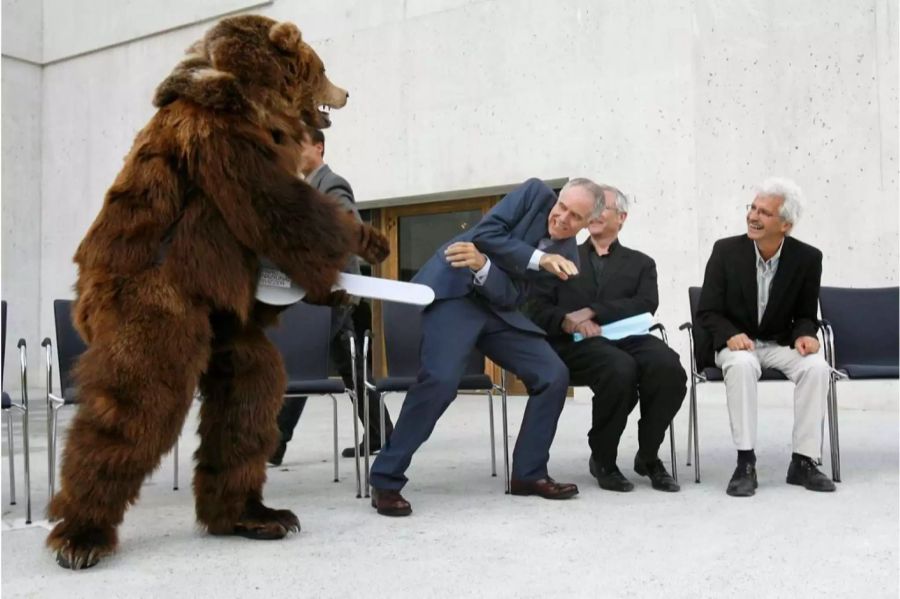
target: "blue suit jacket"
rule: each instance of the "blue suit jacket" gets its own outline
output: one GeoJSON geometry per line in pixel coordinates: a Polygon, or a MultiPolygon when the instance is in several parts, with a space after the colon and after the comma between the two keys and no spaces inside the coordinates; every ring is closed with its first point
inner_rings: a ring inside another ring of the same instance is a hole
{"type": "MultiPolygon", "coordinates": [[[[518,307],[525,299],[530,278],[554,276],[544,271],[528,270],[528,264],[540,240],[548,238],[547,220],[550,211],[557,201],[556,194],[539,179],[530,179],[511,192],[492,208],[476,226],[452,239],[441,247],[417,273],[412,281],[430,286],[435,291],[435,301],[466,296],[473,292],[482,297],[493,312],[508,324],[517,329],[544,334],[543,330],[518,311],[518,307]],[[458,241],[470,241],[492,261],[489,274],[483,286],[475,286],[473,273],[468,268],[454,268],[445,260],[444,251],[449,245],[458,241]]],[[[578,264],[577,240],[573,237],[550,244],[543,251],[560,254],[578,264]]]]}

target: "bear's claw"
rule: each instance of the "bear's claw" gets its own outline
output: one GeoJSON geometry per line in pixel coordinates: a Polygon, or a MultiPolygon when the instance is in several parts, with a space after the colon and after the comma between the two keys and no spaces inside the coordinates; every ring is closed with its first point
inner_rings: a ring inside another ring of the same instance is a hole
{"type": "Polygon", "coordinates": [[[63,568],[68,569],[77,570],[90,568],[94,566],[100,561],[101,553],[98,548],[93,548],[89,549],[85,548],[77,549],[68,544],[66,547],[57,551],[56,558],[57,564],[63,568]]]}
{"type": "Polygon", "coordinates": [[[247,508],[241,518],[235,525],[233,531],[235,535],[257,540],[274,540],[283,538],[290,532],[300,532],[300,521],[295,514],[289,510],[269,508],[258,502],[252,502],[247,508]]]}

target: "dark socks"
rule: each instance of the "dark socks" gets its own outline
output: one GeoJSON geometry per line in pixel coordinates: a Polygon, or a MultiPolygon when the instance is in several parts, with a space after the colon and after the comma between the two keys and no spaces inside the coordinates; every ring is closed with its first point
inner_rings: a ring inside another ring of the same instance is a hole
{"type": "Polygon", "coordinates": [[[752,448],[751,450],[738,450],[738,464],[751,464],[755,466],[756,462],[756,457],[755,452],[752,448]]]}

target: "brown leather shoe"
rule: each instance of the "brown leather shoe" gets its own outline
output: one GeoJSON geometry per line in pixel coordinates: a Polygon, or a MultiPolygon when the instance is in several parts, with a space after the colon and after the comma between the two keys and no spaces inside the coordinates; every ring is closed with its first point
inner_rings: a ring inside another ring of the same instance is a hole
{"type": "Polygon", "coordinates": [[[511,494],[524,496],[531,495],[538,495],[546,499],[568,499],[578,494],[578,490],[577,485],[570,483],[558,483],[550,477],[537,480],[527,481],[512,479],[510,482],[510,490],[511,494]]]}
{"type": "Polygon", "coordinates": [[[371,490],[371,503],[372,507],[376,508],[378,513],[382,515],[397,517],[406,516],[410,515],[412,511],[411,504],[403,498],[399,491],[388,489],[380,489],[373,487],[371,490]]]}

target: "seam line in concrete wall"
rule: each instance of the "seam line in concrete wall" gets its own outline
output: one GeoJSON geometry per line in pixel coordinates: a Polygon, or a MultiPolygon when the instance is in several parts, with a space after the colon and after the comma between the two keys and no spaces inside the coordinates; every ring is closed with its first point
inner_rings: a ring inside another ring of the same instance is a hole
{"type": "MultiPolygon", "coordinates": [[[[212,22],[228,16],[247,13],[248,12],[271,4],[273,0],[266,0],[238,10],[225,12],[207,17],[193,22],[164,29],[111,44],[94,48],[90,50],[60,57],[45,61],[41,63],[30,63],[42,66],[48,66],[53,65],[122,46],[163,35],[201,24],[212,22]]],[[[18,60],[29,61],[16,57],[18,60]]]]}
{"type": "Polygon", "coordinates": [[[13,55],[4,53],[3,52],[2,57],[5,58],[26,64],[39,67],[44,67],[43,63],[33,61],[28,59],[13,55]]]}
{"type": "MultiPolygon", "coordinates": [[[[496,195],[504,195],[522,184],[516,183],[485,187],[473,188],[407,196],[400,196],[376,199],[358,203],[359,209],[373,209],[418,204],[425,204],[451,200],[462,200],[472,198],[496,195]]],[[[562,187],[568,181],[570,177],[559,177],[550,179],[542,179],[547,185],[554,189],[562,187]]]]}

